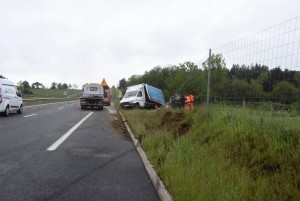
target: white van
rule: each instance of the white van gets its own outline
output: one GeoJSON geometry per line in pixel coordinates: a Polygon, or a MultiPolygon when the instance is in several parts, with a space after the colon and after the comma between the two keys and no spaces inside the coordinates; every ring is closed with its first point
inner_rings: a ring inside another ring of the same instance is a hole
{"type": "Polygon", "coordinates": [[[142,83],[137,85],[127,87],[126,93],[120,102],[120,106],[125,109],[128,108],[150,108],[154,109],[165,105],[164,97],[161,89],[156,88],[147,84],[142,83]]]}
{"type": "Polygon", "coordinates": [[[4,113],[5,116],[8,116],[10,112],[15,111],[20,114],[23,112],[22,94],[20,93],[22,92],[18,91],[14,83],[1,75],[0,76],[0,113],[4,113]]]}

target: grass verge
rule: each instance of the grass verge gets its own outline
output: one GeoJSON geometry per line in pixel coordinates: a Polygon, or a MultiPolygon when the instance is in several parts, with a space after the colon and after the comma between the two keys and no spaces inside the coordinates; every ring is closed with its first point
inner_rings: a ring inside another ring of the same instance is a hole
{"type": "Polygon", "coordinates": [[[163,180],[174,200],[298,200],[300,196],[300,151],[299,142],[300,128],[298,116],[292,117],[276,118],[270,117],[268,113],[260,112],[250,112],[242,108],[236,108],[228,106],[215,105],[211,107],[209,119],[205,117],[205,108],[200,106],[191,111],[166,109],[156,110],[123,110],[119,108],[129,123],[136,137],[140,142],[150,161],[159,175],[163,180]]]}
{"type": "Polygon", "coordinates": [[[23,105],[26,106],[38,105],[42,104],[53,103],[60,102],[71,101],[75,101],[79,100],[78,96],[77,98],[65,98],[49,99],[33,99],[27,100],[23,100],[23,105]]]}
{"type": "Polygon", "coordinates": [[[81,93],[82,91],[83,90],[71,89],[66,90],[64,89],[34,89],[30,88],[30,92],[31,90],[34,95],[34,96],[43,97],[47,97],[45,96],[51,97],[55,97],[70,96],[81,93]],[[66,95],[65,93],[66,91],[66,95]]]}

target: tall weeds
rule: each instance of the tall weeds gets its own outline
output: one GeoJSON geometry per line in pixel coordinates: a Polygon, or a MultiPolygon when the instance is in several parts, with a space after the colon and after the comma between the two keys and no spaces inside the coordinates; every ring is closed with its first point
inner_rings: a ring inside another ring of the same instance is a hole
{"type": "Polygon", "coordinates": [[[136,136],[140,141],[150,161],[168,188],[174,200],[300,200],[300,161],[299,140],[300,130],[299,117],[293,117],[275,118],[261,111],[246,112],[247,109],[230,107],[231,106],[212,105],[208,120],[205,116],[205,108],[199,107],[189,111],[165,109],[159,110],[121,110],[136,136]]]}

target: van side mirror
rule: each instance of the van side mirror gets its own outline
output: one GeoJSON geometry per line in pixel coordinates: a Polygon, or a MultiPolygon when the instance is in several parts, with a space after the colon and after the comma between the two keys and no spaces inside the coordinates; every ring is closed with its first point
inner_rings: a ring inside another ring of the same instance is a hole
{"type": "Polygon", "coordinates": [[[22,93],[21,90],[19,90],[16,92],[18,97],[22,97],[22,93]]]}

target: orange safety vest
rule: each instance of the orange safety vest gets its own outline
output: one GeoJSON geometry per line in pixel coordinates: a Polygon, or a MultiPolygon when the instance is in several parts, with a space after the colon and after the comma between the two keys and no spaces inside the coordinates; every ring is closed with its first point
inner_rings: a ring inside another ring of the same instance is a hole
{"type": "Polygon", "coordinates": [[[186,98],[185,102],[188,103],[191,101],[190,98],[190,96],[188,95],[184,97],[186,98]]]}
{"type": "Polygon", "coordinates": [[[194,102],[194,96],[192,95],[190,95],[190,101],[193,102],[194,102]]]}

